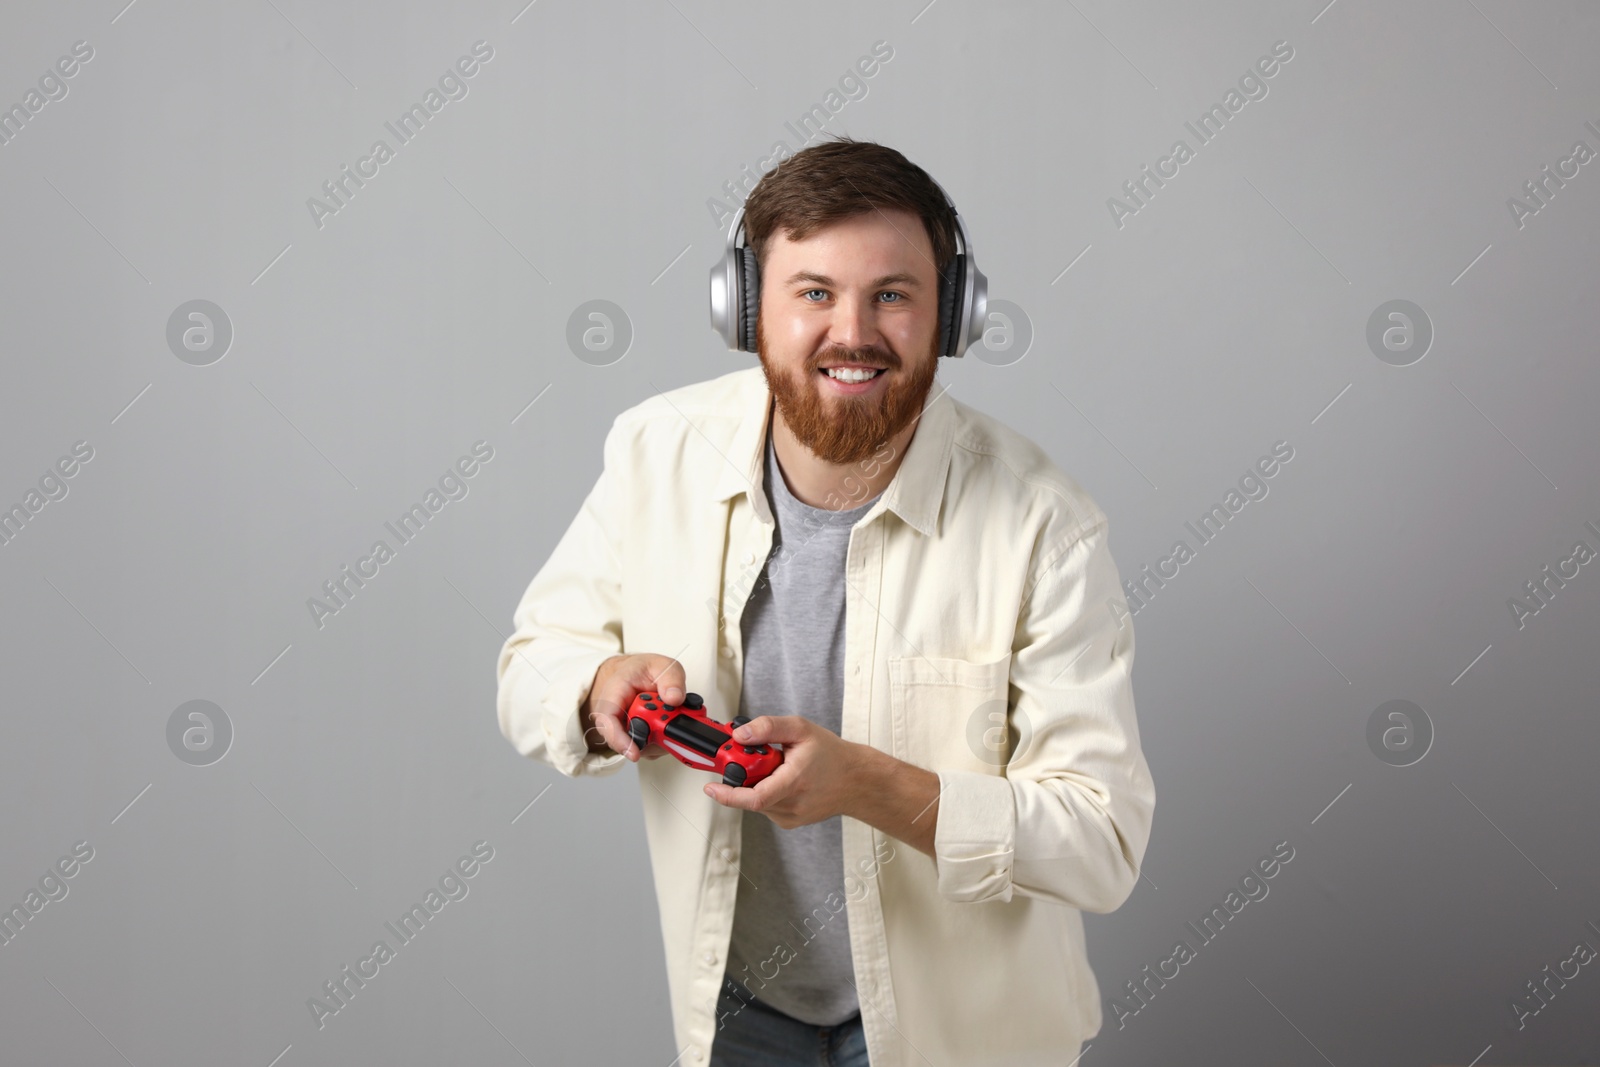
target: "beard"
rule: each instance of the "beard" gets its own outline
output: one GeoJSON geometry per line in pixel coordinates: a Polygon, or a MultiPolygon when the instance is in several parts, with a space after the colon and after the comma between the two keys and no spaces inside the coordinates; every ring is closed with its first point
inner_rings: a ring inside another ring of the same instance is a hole
{"type": "Polygon", "coordinates": [[[796,376],[771,364],[759,311],[757,318],[757,348],[766,381],[785,422],[798,440],[821,461],[839,465],[856,464],[870,457],[920,415],[937,373],[937,334],[909,379],[898,375],[904,363],[894,352],[874,347],[851,349],[833,345],[807,360],[796,376]],[[889,379],[881,397],[836,395],[830,400],[823,396],[819,368],[825,364],[851,362],[884,367],[889,379]]]}

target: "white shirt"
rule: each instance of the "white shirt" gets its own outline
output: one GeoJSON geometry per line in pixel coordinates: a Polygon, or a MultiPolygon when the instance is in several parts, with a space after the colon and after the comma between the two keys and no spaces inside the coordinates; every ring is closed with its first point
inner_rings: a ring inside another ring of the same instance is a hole
{"type": "MultiPolygon", "coordinates": [[[[1029,439],[945,394],[937,381],[895,477],[851,533],[846,572],[846,667],[841,736],[937,772],[941,785],[933,858],[849,816],[842,818],[848,921],[864,1032],[874,1067],[1066,1064],[1102,1025],[1100,994],[1086,955],[1080,911],[1112,912],[1132,893],[1149,835],[1156,794],[1140,745],[1132,694],[1133,628],[1107,539],[1107,518],[1086,492],[1029,439]]],[[[740,704],[740,613],[772,547],[773,520],[760,482],[771,397],[760,365],[654,396],[617,416],[604,444],[604,471],[514,612],[515,630],[498,655],[498,720],[515,749],[569,776],[616,774],[624,756],[588,753],[578,715],[600,662],[614,654],[652,652],[679,659],[689,684],[722,719],[740,704]]],[[[637,762],[681,1064],[706,1063],[717,1029],[716,1008],[737,894],[741,810],[723,806],[701,792],[710,776],[668,757],[637,762]]]]}

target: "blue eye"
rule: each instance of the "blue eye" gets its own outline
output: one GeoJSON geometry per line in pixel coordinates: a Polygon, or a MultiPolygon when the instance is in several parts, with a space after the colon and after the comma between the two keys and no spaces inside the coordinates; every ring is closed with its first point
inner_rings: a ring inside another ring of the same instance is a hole
{"type": "Polygon", "coordinates": [[[902,297],[904,295],[897,292],[886,292],[880,295],[888,297],[890,296],[898,298],[902,297]]]}
{"type": "MultiPolygon", "coordinates": [[[[826,293],[826,290],[818,289],[812,289],[806,291],[801,295],[806,296],[812,293],[826,293]]],[[[807,301],[810,302],[817,302],[815,301],[807,301]]]]}

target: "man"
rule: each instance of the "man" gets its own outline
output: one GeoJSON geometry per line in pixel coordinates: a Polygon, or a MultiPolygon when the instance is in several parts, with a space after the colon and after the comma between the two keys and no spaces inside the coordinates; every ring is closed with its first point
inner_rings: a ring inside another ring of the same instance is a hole
{"type": "Polygon", "coordinates": [[[617,416],[605,441],[603,473],[522,600],[498,660],[500,729],[519,751],[571,776],[614,774],[625,759],[638,765],[681,1063],[939,1065],[1070,1063],[1102,1023],[1099,990],[1085,953],[1080,911],[1111,912],[1132,893],[1148,838],[1155,799],[1131,700],[1134,637],[1100,509],[1039,447],[935,385],[939,280],[954,260],[954,214],[927,173],[888,147],[840,138],[805,149],[765,176],[746,200],[746,236],[760,263],[759,366],[659,394],[617,416]],[[655,692],[674,705],[695,690],[718,718],[751,717],[737,737],[782,747],[783,766],[755,787],[732,787],[631,741],[619,718],[637,692],[655,692]]]}

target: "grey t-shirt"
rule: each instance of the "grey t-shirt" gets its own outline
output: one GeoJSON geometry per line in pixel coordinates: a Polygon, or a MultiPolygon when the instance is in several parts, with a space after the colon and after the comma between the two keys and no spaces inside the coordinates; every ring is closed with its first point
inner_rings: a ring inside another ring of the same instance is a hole
{"type": "MultiPolygon", "coordinates": [[[[741,864],[727,975],[763,1003],[812,1025],[833,1026],[858,1012],[845,901],[841,815],[785,831],[760,812],[743,813],[741,864]]],[[[776,522],[772,551],[743,611],[741,626],[745,659],[739,715],[801,715],[838,734],[841,729],[844,680],[845,567],[851,527],[876,503],[876,496],[847,511],[812,508],[791,495],[778,466],[769,425],[764,482],[776,522]]]]}

